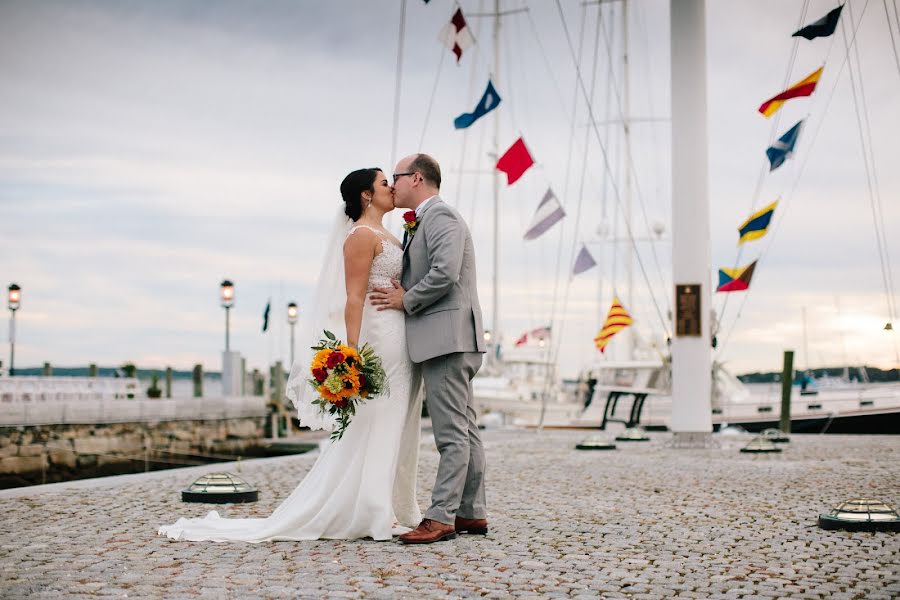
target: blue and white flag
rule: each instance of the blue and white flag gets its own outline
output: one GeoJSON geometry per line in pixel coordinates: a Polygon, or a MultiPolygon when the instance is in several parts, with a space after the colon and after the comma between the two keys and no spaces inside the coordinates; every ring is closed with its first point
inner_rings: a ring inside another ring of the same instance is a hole
{"type": "Polygon", "coordinates": [[[547,192],[538,206],[531,224],[524,235],[524,240],[530,240],[535,239],[544,233],[551,227],[565,216],[565,211],[552,191],[553,190],[548,188],[547,192]]]}
{"type": "Polygon", "coordinates": [[[502,100],[489,79],[487,87],[481,99],[472,113],[463,113],[454,120],[454,126],[457,130],[467,128],[477,120],[497,107],[502,100]]]}
{"type": "Polygon", "coordinates": [[[772,145],[766,151],[770,164],[770,171],[773,171],[782,165],[788,157],[792,156],[794,151],[794,147],[797,141],[804,120],[798,122],[772,145]]]}
{"type": "Polygon", "coordinates": [[[583,245],[575,261],[573,268],[573,276],[588,270],[597,264],[585,245],[583,245]]]}
{"type": "Polygon", "coordinates": [[[266,305],[264,310],[263,317],[262,332],[264,333],[267,331],[269,322],[269,317],[271,305],[271,299],[269,299],[266,305]]]}

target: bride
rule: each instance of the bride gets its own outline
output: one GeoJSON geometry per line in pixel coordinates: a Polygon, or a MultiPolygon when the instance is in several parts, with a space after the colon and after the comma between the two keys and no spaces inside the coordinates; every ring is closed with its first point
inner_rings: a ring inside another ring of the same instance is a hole
{"type": "MultiPolygon", "coordinates": [[[[362,402],[341,440],[326,442],[311,471],[268,518],[223,519],[214,510],[202,518],[180,518],[175,524],[161,527],[158,532],[176,540],[261,542],[265,541],[370,538],[383,541],[417,526],[422,519],[415,496],[421,406],[419,371],[408,358],[403,311],[378,311],[366,301],[366,294],[377,287],[390,287],[392,279],[400,279],[403,253],[398,241],[382,226],[382,216],[394,209],[392,188],[383,172],[375,167],[350,172],[340,185],[344,206],[332,230],[309,319],[308,346],[313,346],[326,328],[355,348],[368,342],[382,359],[388,383],[385,393],[362,402]]],[[[311,403],[316,393],[307,382],[312,354],[309,350],[294,363],[285,394],[296,406],[301,423],[314,429],[333,429],[334,420],[311,403]]]]}

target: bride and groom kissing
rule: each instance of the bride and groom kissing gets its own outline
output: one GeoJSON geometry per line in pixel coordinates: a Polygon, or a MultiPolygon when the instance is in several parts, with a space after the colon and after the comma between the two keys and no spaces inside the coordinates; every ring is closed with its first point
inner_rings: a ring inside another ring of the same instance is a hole
{"type": "MultiPolygon", "coordinates": [[[[356,349],[368,343],[381,358],[387,381],[386,392],[362,402],[342,438],[326,442],[315,464],[293,492],[267,518],[223,519],[214,511],[202,518],[183,518],[158,530],[172,539],[247,542],[367,538],[386,541],[398,534],[401,543],[418,544],[454,539],[459,533],[486,534],[485,459],[473,404],[472,380],[481,365],[485,350],[481,313],[476,286],[475,254],[470,231],[458,212],[440,199],[441,170],[437,162],[426,154],[415,154],[398,161],[390,183],[380,168],[353,170],[340,185],[343,205],[331,233],[310,312],[309,341],[325,327],[356,349]],[[422,517],[416,498],[422,383],[440,458],[430,506],[422,517]],[[381,219],[395,208],[406,209],[403,245],[384,226],[381,219]]],[[[313,404],[316,395],[307,381],[310,363],[306,354],[294,363],[285,394],[295,404],[301,424],[314,428],[332,429],[335,422],[313,404]]]]}

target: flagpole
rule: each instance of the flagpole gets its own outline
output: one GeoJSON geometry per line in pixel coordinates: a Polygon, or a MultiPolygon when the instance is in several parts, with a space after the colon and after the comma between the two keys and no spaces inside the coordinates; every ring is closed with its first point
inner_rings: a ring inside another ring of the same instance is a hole
{"type": "MultiPolygon", "coordinates": [[[[498,171],[494,168],[493,175],[493,284],[493,300],[491,324],[491,335],[492,351],[489,356],[490,363],[495,363],[498,358],[496,351],[501,342],[499,319],[499,192],[500,180],[498,171]]],[[[500,0],[494,0],[494,28],[493,32],[494,50],[494,58],[492,78],[496,87],[500,87],[499,71],[500,63],[500,31],[501,21],[500,0]]],[[[494,160],[499,159],[499,126],[500,122],[499,111],[495,111],[493,138],[494,160]]]]}

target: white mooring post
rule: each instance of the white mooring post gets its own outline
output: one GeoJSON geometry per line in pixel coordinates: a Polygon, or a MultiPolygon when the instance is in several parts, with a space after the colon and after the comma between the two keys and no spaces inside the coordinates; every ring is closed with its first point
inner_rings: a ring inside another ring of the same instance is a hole
{"type": "Polygon", "coordinates": [[[707,446],[711,440],[711,374],[710,317],[711,313],[710,266],[710,234],[708,189],[705,0],[671,0],[671,54],[673,217],[673,277],[675,285],[674,336],[672,340],[672,417],[673,445],[677,447],[707,446]]]}

